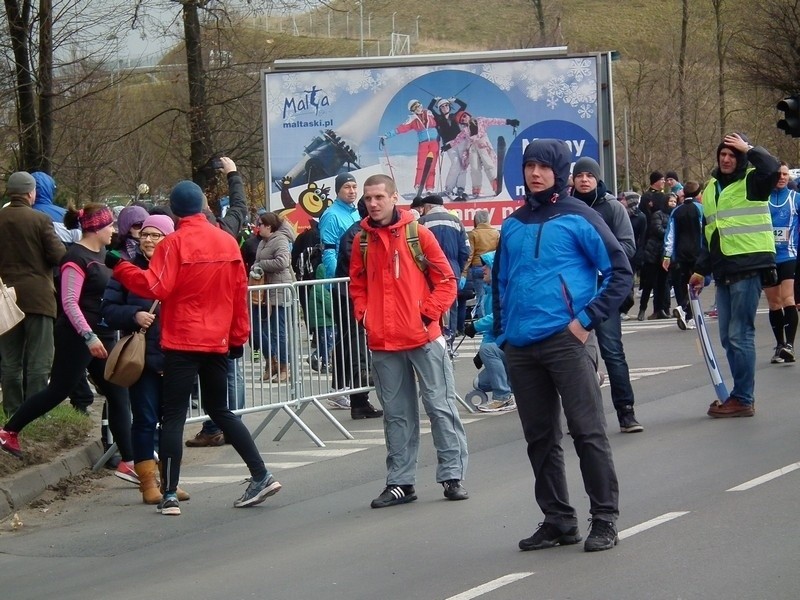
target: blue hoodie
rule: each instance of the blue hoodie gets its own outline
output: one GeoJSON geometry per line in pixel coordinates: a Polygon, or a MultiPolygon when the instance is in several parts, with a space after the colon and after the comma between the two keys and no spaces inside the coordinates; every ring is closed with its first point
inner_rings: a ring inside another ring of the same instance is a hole
{"type": "Polygon", "coordinates": [[[554,187],[534,194],[526,185],[526,203],[503,222],[493,270],[493,307],[495,332],[501,345],[506,341],[516,347],[523,347],[546,339],[564,330],[576,318],[586,330],[591,329],[617,311],[632,287],[632,274],[628,260],[621,246],[598,213],[583,202],[569,195],[567,185],[571,164],[571,152],[563,140],[539,139],[530,143],[524,151],[523,164],[535,162],[552,168],[555,176],[554,187]],[[598,288],[598,271],[602,277],[598,288]]]}
{"type": "Polygon", "coordinates": [[[32,175],[36,182],[36,199],[33,208],[48,215],[55,223],[63,223],[66,210],[63,208],[54,204],[56,184],[53,178],[49,175],[43,172],[34,172],[32,175]]]}
{"type": "Polygon", "coordinates": [[[57,235],[62,242],[68,245],[76,242],[81,239],[81,233],[79,229],[69,230],[64,224],[64,218],[67,210],[53,203],[55,195],[56,184],[53,178],[49,175],[43,172],[34,172],[32,175],[36,182],[36,199],[32,207],[34,209],[44,213],[50,217],[54,224],[54,228],[57,235]]]}
{"type": "MultiPolygon", "coordinates": [[[[484,290],[483,306],[484,316],[473,323],[476,331],[483,334],[481,342],[481,345],[488,343],[495,343],[496,339],[494,332],[493,300],[492,283],[483,282],[484,290]]],[[[495,258],[495,251],[491,251],[480,255],[482,263],[492,269],[495,258]]]]}

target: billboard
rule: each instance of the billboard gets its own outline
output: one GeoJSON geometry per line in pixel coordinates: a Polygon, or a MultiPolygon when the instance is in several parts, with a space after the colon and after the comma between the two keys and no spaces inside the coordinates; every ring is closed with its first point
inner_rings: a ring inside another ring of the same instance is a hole
{"type": "Polygon", "coordinates": [[[381,173],[394,177],[401,197],[399,205],[409,204],[415,196],[436,193],[444,198],[446,207],[457,212],[468,226],[476,209],[488,209],[495,226],[518,207],[523,196],[522,155],[527,143],[536,138],[553,137],[567,140],[574,157],[591,156],[606,168],[605,180],[613,182],[613,144],[609,65],[606,54],[567,55],[565,49],[547,49],[553,57],[539,50],[394,57],[379,59],[336,59],[281,61],[263,74],[265,153],[269,209],[284,209],[287,218],[303,228],[335,199],[334,179],[340,172],[352,172],[360,186],[370,174],[381,173]]]}

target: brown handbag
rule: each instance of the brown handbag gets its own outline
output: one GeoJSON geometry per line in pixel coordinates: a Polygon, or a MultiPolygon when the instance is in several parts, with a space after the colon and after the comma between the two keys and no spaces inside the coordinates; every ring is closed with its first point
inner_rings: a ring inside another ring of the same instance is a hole
{"type": "MultiPolygon", "coordinates": [[[[112,349],[107,358],[104,373],[105,379],[109,382],[122,387],[129,387],[139,380],[144,369],[146,349],[146,342],[145,337],[146,329],[142,328],[132,334],[122,337],[112,349]]],[[[153,313],[159,303],[156,299],[149,312],[153,313]]]]}

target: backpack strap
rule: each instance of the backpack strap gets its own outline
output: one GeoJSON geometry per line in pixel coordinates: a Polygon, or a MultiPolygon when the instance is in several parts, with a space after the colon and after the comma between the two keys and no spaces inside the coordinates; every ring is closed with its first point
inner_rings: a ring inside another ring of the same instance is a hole
{"type": "Polygon", "coordinates": [[[427,260],[421,247],[419,236],[419,225],[417,221],[413,220],[406,225],[406,240],[415,262],[420,270],[425,273],[428,267],[427,260]]]}

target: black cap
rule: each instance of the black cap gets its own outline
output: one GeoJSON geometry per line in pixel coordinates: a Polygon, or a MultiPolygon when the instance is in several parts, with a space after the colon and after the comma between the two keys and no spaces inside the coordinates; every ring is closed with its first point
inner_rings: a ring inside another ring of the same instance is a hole
{"type": "Polygon", "coordinates": [[[356,182],[355,177],[350,173],[340,173],[336,178],[334,188],[337,195],[339,191],[344,184],[350,182],[356,182]]]}

